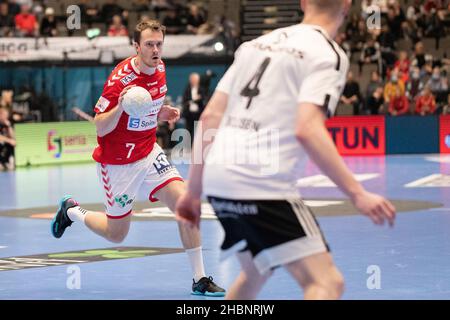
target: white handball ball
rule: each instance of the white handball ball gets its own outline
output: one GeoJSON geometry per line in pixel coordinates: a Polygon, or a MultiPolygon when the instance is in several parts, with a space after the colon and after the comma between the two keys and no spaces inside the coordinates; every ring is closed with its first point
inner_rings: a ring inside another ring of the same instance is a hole
{"type": "Polygon", "coordinates": [[[129,89],[123,97],[122,106],[125,112],[129,115],[133,117],[143,117],[149,114],[152,107],[152,98],[150,93],[144,88],[139,86],[136,86],[129,89]]]}

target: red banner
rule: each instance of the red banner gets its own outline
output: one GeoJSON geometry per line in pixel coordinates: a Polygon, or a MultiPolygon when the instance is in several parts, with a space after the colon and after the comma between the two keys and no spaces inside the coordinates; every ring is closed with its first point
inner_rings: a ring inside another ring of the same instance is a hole
{"type": "Polygon", "coordinates": [[[440,152],[443,153],[450,154],[450,115],[446,115],[448,116],[440,116],[440,152]]]}
{"type": "Polygon", "coordinates": [[[347,117],[343,116],[341,117],[333,117],[327,121],[327,128],[337,147],[341,155],[385,155],[385,120],[384,116],[361,116],[347,117]]]}

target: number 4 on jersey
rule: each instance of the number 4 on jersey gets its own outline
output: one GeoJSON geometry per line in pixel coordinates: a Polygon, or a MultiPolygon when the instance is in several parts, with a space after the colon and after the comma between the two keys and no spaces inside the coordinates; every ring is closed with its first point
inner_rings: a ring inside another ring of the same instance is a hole
{"type": "Polygon", "coordinates": [[[245,88],[243,88],[241,92],[241,96],[248,97],[249,99],[248,103],[247,104],[246,109],[249,109],[250,106],[253,98],[259,95],[260,91],[258,87],[260,81],[263,75],[271,60],[271,58],[270,57],[266,57],[260,66],[255,74],[250,80],[247,84],[245,88]],[[253,87],[250,86],[253,85],[253,87]]]}

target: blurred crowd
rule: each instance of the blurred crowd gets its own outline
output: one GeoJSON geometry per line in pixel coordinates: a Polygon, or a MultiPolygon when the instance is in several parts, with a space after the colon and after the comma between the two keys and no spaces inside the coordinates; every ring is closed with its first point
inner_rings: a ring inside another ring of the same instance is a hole
{"type": "Polygon", "coordinates": [[[419,1],[377,0],[363,0],[360,13],[353,14],[343,31],[337,36],[337,41],[346,52],[353,64],[358,66],[357,71],[348,73],[348,81],[344,90],[338,112],[347,115],[370,114],[388,114],[393,116],[409,114],[425,115],[432,114],[450,114],[449,78],[450,62],[446,52],[450,48],[447,37],[450,30],[450,1],[434,0],[419,1]],[[370,28],[367,18],[373,14],[372,4],[381,9],[381,28],[370,28]],[[361,78],[366,77],[368,65],[372,71],[366,88],[360,88],[361,78]],[[426,40],[429,46],[423,45],[426,40]]]}
{"type": "MultiPolygon", "coordinates": [[[[137,20],[147,20],[153,18],[159,19],[167,28],[167,34],[223,34],[236,38],[237,36],[236,26],[224,16],[209,17],[206,8],[200,4],[191,1],[169,0],[132,0],[126,9],[115,0],[108,0],[100,5],[97,1],[79,0],[73,3],[80,8],[82,29],[98,28],[102,31],[102,35],[115,36],[128,36],[137,20]]],[[[42,36],[46,37],[63,36],[72,36],[76,31],[66,29],[67,14],[64,6],[60,11],[49,5],[46,0],[0,0],[0,37],[33,37],[42,36]]]]}

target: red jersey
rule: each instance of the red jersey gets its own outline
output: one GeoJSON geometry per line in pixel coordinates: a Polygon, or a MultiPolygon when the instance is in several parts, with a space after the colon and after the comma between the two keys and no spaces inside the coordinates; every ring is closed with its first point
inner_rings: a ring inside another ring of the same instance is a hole
{"type": "Polygon", "coordinates": [[[133,85],[140,86],[147,89],[151,95],[153,100],[153,105],[148,115],[140,118],[134,118],[123,112],[115,129],[108,134],[102,137],[97,137],[98,144],[93,153],[94,160],[100,163],[107,164],[126,164],[135,162],[145,157],[151,152],[156,141],[157,119],[158,114],[163,104],[167,90],[165,70],[165,66],[162,60],[157,67],[154,74],[150,75],[145,74],[139,71],[135,64],[135,56],[126,59],[117,65],[108,78],[104,85],[103,92],[94,109],[97,114],[108,112],[118,104],[119,95],[126,86],[133,85]]]}

